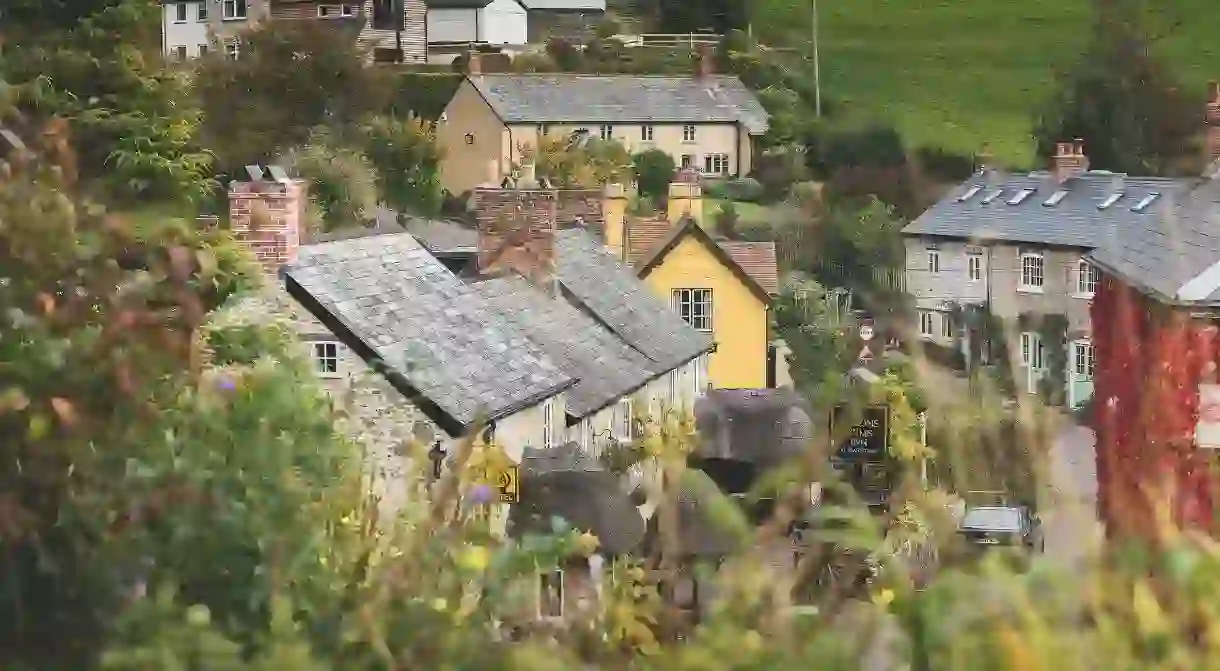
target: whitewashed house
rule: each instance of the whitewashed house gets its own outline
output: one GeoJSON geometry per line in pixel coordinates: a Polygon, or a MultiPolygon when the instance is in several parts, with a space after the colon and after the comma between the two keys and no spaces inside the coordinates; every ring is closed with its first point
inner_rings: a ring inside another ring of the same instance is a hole
{"type": "Polygon", "coordinates": [[[528,33],[527,10],[516,0],[427,0],[427,38],[429,44],[482,43],[493,45],[522,45],[527,43],[528,33]]]}

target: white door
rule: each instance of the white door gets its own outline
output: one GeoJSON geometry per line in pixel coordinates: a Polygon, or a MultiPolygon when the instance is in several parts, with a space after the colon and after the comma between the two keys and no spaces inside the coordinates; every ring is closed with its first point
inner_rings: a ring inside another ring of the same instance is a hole
{"type": "Polygon", "coordinates": [[[1027,332],[1022,334],[1022,355],[1025,360],[1027,371],[1027,392],[1031,394],[1038,394],[1038,384],[1044,373],[1045,357],[1044,344],[1038,332],[1027,332]]]}
{"type": "Polygon", "coordinates": [[[1077,340],[1072,343],[1072,349],[1069,364],[1069,402],[1071,407],[1076,408],[1081,406],[1091,398],[1093,391],[1093,380],[1095,360],[1094,346],[1087,340],[1077,340]]]}

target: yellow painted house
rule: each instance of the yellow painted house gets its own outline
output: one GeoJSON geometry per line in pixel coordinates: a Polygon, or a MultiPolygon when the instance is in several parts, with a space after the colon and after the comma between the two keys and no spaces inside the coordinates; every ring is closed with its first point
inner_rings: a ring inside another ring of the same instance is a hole
{"type": "Polygon", "coordinates": [[[626,199],[620,190],[610,188],[604,209],[607,247],[634,268],[655,294],[666,300],[695,328],[710,333],[717,346],[708,363],[710,383],[714,388],[764,388],[775,384],[770,355],[769,309],[779,287],[774,244],[769,242],[743,242],[716,238],[704,225],[702,191],[697,173],[684,169],[670,186],[667,216],[648,219],[626,217],[626,199]]]}

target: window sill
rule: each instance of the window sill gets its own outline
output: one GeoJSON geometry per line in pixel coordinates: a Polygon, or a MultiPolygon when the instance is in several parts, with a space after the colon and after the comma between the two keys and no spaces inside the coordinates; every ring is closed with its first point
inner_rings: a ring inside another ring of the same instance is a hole
{"type": "Polygon", "coordinates": [[[1089,300],[1094,299],[1095,293],[1074,293],[1071,298],[1078,299],[1089,300]]]}
{"type": "Polygon", "coordinates": [[[1016,290],[1017,293],[1028,294],[1033,294],[1040,295],[1045,293],[1043,287],[1018,286],[1016,290]]]}
{"type": "Polygon", "coordinates": [[[339,379],[343,377],[343,375],[337,372],[333,373],[325,373],[319,372],[315,374],[322,379],[339,379]]]}
{"type": "Polygon", "coordinates": [[[221,21],[227,22],[247,21],[246,15],[241,17],[222,17],[221,21]]]}

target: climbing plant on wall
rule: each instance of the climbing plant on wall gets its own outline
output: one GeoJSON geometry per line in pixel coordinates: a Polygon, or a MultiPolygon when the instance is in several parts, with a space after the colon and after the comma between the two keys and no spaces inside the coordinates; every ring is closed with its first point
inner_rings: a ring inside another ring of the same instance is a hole
{"type": "Polygon", "coordinates": [[[1057,313],[1044,313],[1022,312],[1018,317],[1017,324],[1021,332],[1031,331],[1037,333],[1043,345],[1043,362],[1044,370],[1038,382],[1037,391],[1048,405],[1061,406],[1066,403],[1066,391],[1068,344],[1067,340],[1068,320],[1065,315],[1057,313]]]}

